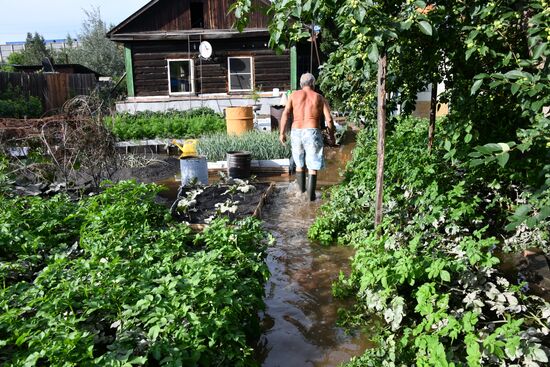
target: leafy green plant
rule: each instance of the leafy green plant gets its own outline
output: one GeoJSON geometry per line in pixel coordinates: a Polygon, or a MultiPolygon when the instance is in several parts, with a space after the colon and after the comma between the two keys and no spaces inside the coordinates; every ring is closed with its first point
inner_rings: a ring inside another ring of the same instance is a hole
{"type": "Polygon", "coordinates": [[[282,145],[278,139],[278,134],[274,132],[270,133],[256,131],[252,131],[238,136],[234,136],[221,133],[204,136],[199,140],[197,148],[199,154],[206,156],[211,161],[226,160],[226,153],[230,151],[246,151],[251,153],[252,159],[260,160],[281,159],[289,158],[291,154],[290,151],[290,144],[282,145]]]}
{"type": "Polygon", "coordinates": [[[40,117],[43,112],[42,104],[39,98],[32,96],[24,96],[20,88],[13,88],[10,83],[7,88],[0,92],[0,117],[24,118],[24,116],[31,117],[40,117]]]}
{"type": "Polygon", "coordinates": [[[3,281],[0,292],[0,363],[7,366],[58,365],[72,366],[91,365],[117,366],[142,365],[194,366],[223,365],[247,366],[253,364],[252,351],[246,340],[258,332],[257,310],[262,308],[263,285],[269,272],[264,262],[266,236],[257,220],[249,219],[232,224],[225,219],[217,219],[200,235],[193,234],[187,225],[172,222],[165,208],[155,203],[155,197],[161,188],[154,185],[142,185],[131,181],[112,185],[107,183],[102,194],[73,203],[62,195],[52,199],[0,197],[2,221],[0,227],[0,267],[3,281]],[[33,258],[40,259],[40,267],[28,269],[28,264],[33,258]]]}
{"type": "Polygon", "coordinates": [[[204,134],[217,132],[225,130],[225,122],[222,116],[207,108],[200,108],[187,111],[170,111],[165,113],[151,112],[139,112],[135,114],[119,114],[106,119],[107,126],[111,127],[116,136],[121,140],[143,139],[156,138],[196,138],[204,134]]]}
{"type": "Polygon", "coordinates": [[[458,135],[450,120],[440,121],[438,130],[444,139],[430,154],[425,150],[427,121],[415,119],[402,119],[387,140],[385,216],[380,235],[373,230],[372,211],[376,157],[373,134],[366,131],[361,132],[353,160],[346,169],[344,184],[331,190],[330,199],[321,209],[321,214],[309,231],[310,237],[326,244],[337,242],[354,246],[356,250],[350,277],[342,276],[334,288],[336,295],[356,295],[357,303],[354,310],[342,315],[350,325],[362,326],[376,314],[381,320],[375,338],[379,345],[351,362],[349,366],[408,365],[440,366],[445,365],[466,365],[477,366],[504,363],[516,363],[535,366],[547,364],[550,352],[546,339],[549,334],[550,305],[541,298],[527,292],[522,281],[505,277],[500,271],[496,250],[518,251],[527,244],[548,250],[549,233],[540,226],[507,232],[509,209],[525,200],[517,196],[517,184],[505,181],[508,166],[495,170],[483,165],[471,167],[468,160],[469,147],[462,143],[472,131],[467,127],[458,135]]]}

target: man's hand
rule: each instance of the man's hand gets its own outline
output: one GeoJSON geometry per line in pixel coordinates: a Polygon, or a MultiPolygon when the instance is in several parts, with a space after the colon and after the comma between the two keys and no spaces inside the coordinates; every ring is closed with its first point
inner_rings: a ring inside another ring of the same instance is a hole
{"type": "Polygon", "coordinates": [[[332,120],[331,121],[330,119],[328,129],[327,127],[328,132],[330,145],[334,146],[336,145],[335,130],[334,124],[332,120]]]}
{"type": "Polygon", "coordinates": [[[286,143],[286,136],[284,132],[282,132],[281,134],[280,132],[279,139],[281,143],[281,144],[285,145],[286,143]]]}

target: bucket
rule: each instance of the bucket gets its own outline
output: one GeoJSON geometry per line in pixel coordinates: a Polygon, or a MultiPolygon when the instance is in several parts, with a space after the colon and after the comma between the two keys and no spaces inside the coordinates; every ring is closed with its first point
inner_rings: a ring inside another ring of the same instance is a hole
{"type": "Polygon", "coordinates": [[[228,176],[232,178],[236,178],[243,179],[249,178],[251,174],[251,155],[249,152],[237,151],[231,151],[227,153],[227,166],[228,176]]]}
{"type": "Polygon", "coordinates": [[[227,135],[241,135],[244,133],[253,129],[253,119],[254,119],[252,107],[229,107],[225,109],[225,113],[227,129],[227,135]]]}
{"type": "Polygon", "coordinates": [[[191,157],[184,157],[180,159],[181,183],[182,186],[188,185],[192,180],[196,178],[198,182],[204,185],[208,185],[208,166],[206,157],[202,156],[195,156],[191,157]]]}

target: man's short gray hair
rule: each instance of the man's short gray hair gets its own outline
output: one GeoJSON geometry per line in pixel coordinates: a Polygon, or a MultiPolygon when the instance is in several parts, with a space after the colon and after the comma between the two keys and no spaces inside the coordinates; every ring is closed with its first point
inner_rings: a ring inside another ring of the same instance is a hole
{"type": "Polygon", "coordinates": [[[307,86],[313,88],[315,84],[315,77],[310,73],[305,73],[301,76],[300,81],[300,87],[302,88],[307,86]]]}

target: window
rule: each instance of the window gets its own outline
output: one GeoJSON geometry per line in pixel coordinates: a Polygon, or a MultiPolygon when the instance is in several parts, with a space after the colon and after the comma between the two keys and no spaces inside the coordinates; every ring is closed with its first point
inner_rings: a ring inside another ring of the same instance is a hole
{"type": "Polygon", "coordinates": [[[189,94],[194,93],[194,72],[193,61],[189,59],[175,59],[173,60],[169,59],[168,62],[169,88],[169,94],[173,95],[182,94],[189,94]]]}
{"type": "Polygon", "coordinates": [[[229,91],[251,91],[253,88],[253,57],[228,57],[228,69],[229,87],[229,91]]]}
{"type": "Polygon", "coordinates": [[[204,12],[203,5],[202,1],[192,1],[190,5],[191,21],[191,27],[194,28],[204,28],[204,12]]]}

